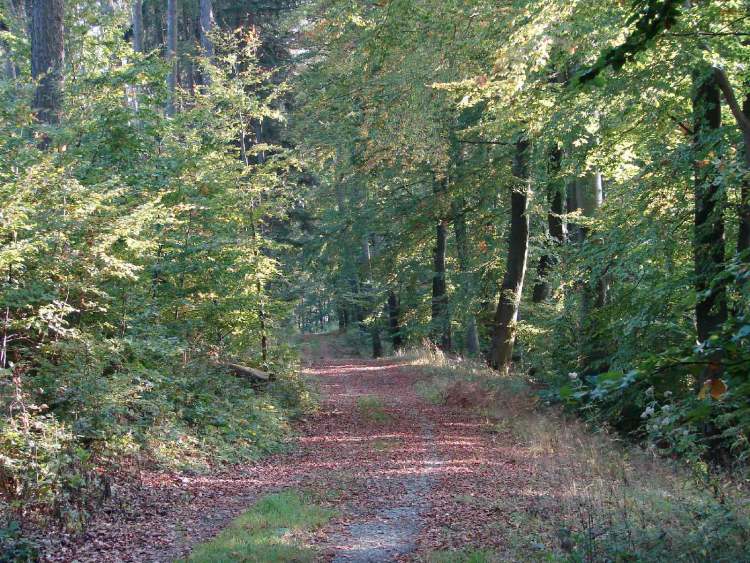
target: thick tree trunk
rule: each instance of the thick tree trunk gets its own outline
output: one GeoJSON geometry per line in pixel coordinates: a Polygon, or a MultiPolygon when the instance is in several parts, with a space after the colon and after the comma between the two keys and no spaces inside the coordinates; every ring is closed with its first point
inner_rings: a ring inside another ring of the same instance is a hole
{"type": "Polygon", "coordinates": [[[175,112],[175,102],[177,78],[177,27],[176,0],[167,0],[167,34],[166,57],[170,67],[169,73],[167,78],[168,96],[166,108],[166,114],[171,117],[175,112]]]}
{"type": "Polygon", "coordinates": [[[389,293],[387,305],[389,322],[389,331],[394,352],[395,351],[399,351],[403,345],[403,338],[401,334],[400,319],[400,308],[398,299],[395,293],[391,290],[389,293]]]}
{"type": "Polygon", "coordinates": [[[528,199],[530,190],[528,168],[528,140],[519,140],[516,145],[516,153],[513,166],[514,181],[511,188],[510,229],[506,270],[502,284],[500,297],[495,315],[493,340],[489,358],[491,366],[504,373],[509,372],[516,335],[516,327],[528,257],[529,235],[529,218],[527,214],[528,199]]]}
{"type": "Polygon", "coordinates": [[[53,124],[59,123],[61,115],[62,101],[62,89],[64,65],[64,0],[45,0],[33,2],[32,19],[32,77],[38,81],[34,99],[34,108],[38,119],[44,123],[53,124]]]}
{"type": "MultiPolygon", "coordinates": [[[[550,209],[547,216],[547,225],[549,237],[553,246],[553,252],[556,252],[556,248],[564,242],[566,234],[563,218],[565,201],[565,196],[562,187],[557,178],[560,169],[561,151],[556,147],[550,154],[550,183],[548,187],[548,197],[550,209]]],[[[549,273],[557,263],[557,256],[551,252],[547,252],[540,257],[537,269],[537,282],[534,287],[532,302],[540,303],[550,298],[551,290],[548,278],[549,273]]]]}
{"type": "MultiPolygon", "coordinates": [[[[452,211],[457,253],[462,281],[463,297],[467,303],[471,303],[474,291],[473,274],[471,270],[471,261],[468,242],[465,213],[464,209],[465,205],[463,198],[455,198],[452,202],[452,211]]],[[[465,316],[466,322],[465,333],[467,356],[476,357],[479,353],[479,341],[476,317],[470,307],[465,316]]]]}
{"type": "Polygon", "coordinates": [[[723,283],[715,283],[715,278],[722,270],[725,258],[724,217],[726,198],[716,177],[717,173],[711,161],[710,154],[717,144],[716,132],[721,125],[720,93],[714,73],[695,73],[693,99],[694,129],[694,141],[693,145],[695,161],[694,171],[695,211],[694,236],[695,285],[697,297],[695,309],[698,340],[703,342],[719,329],[727,319],[726,289],[723,283]]]}

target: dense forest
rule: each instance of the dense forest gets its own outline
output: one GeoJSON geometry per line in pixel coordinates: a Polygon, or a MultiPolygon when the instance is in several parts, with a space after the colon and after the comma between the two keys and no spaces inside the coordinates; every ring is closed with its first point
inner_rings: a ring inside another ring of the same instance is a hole
{"type": "Polygon", "coordinates": [[[80,534],[133,468],[208,471],[288,449],[294,420],[315,410],[316,394],[299,374],[299,346],[305,333],[339,332],[377,358],[424,347],[446,358],[490,367],[494,377],[524,380],[541,409],[560,410],[703,474],[745,479],[750,450],[750,6],[748,0],[574,0],[143,0],[1,0],[0,5],[0,386],[0,538],[30,560],[35,548],[25,547],[24,532],[55,527],[80,534]]]}
{"type": "Polygon", "coordinates": [[[497,370],[523,372],[543,386],[547,400],[561,401],[632,436],[647,437],[667,450],[729,463],[747,458],[750,276],[750,190],[747,177],[750,103],[746,73],[748,4],[741,2],[638,2],[514,2],[500,8],[489,2],[323,2],[307,7],[302,45],[304,61],[296,86],[291,123],[298,152],[320,181],[308,201],[319,235],[311,265],[320,274],[306,290],[320,317],[337,318],[341,328],[358,323],[370,332],[375,356],[387,335],[394,348],[425,340],[445,351],[485,359],[497,370]]]}

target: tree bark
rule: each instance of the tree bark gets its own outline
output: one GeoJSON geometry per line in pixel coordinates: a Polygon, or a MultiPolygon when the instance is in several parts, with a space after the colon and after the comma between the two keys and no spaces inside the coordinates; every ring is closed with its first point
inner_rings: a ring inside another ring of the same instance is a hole
{"type": "Polygon", "coordinates": [[[372,348],[372,357],[375,359],[379,358],[383,356],[383,349],[381,337],[380,332],[380,328],[376,321],[371,328],[372,348]]]}
{"type": "Polygon", "coordinates": [[[177,25],[176,0],[167,0],[167,34],[166,57],[170,67],[169,73],[167,78],[168,96],[166,108],[166,115],[173,116],[175,112],[175,102],[177,75],[177,25]]]}
{"type": "Polygon", "coordinates": [[[694,75],[693,109],[694,125],[694,187],[695,197],[694,242],[695,284],[697,296],[695,309],[698,340],[704,342],[727,321],[727,305],[725,284],[713,281],[722,270],[725,257],[725,234],[724,215],[726,204],[726,197],[716,177],[717,173],[711,160],[710,154],[717,144],[716,133],[721,125],[720,93],[715,73],[697,71],[694,75]]]}
{"type": "Polygon", "coordinates": [[[394,291],[390,290],[387,301],[389,324],[389,331],[394,352],[395,351],[399,351],[403,345],[403,338],[401,334],[400,319],[400,308],[398,299],[394,291]]]}
{"type": "MultiPolygon", "coordinates": [[[[742,128],[743,140],[743,154],[745,166],[745,175],[742,181],[740,189],[740,199],[738,213],[738,229],[737,252],[742,254],[750,250],[750,178],[747,177],[750,175],[750,128],[742,128]]],[[[750,94],[748,94],[743,103],[743,114],[750,117],[750,94]]],[[[750,255],[744,257],[745,262],[750,261],[750,255]]]]}
{"type": "Polygon", "coordinates": [[[144,52],[144,41],[143,18],[143,11],[142,0],[134,0],[132,7],[133,47],[133,51],[140,53],[144,52]]]}
{"type": "MultiPolygon", "coordinates": [[[[456,247],[462,281],[463,298],[470,304],[473,297],[474,289],[473,273],[471,271],[471,261],[468,243],[465,212],[465,201],[461,196],[452,200],[452,212],[454,229],[456,241],[456,247]]],[[[476,318],[470,307],[466,314],[466,322],[465,333],[467,356],[476,357],[479,353],[479,339],[476,318]]]]}
{"type": "Polygon", "coordinates": [[[561,157],[561,151],[555,147],[550,153],[550,178],[548,188],[548,198],[550,209],[547,216],[547,226],[548,234],[553,246],[553,252],[545,252],[540,258],[537,270],[537,282],[534,287],[532,299],[534,303],[540,303],[550,298],[551,290],[548,278],[549,273],[557,263],[556,248],[564,242],[566,234],[563,220],[565,196],[557,177],[560,169],[561,157]]]}
{"type": "MultiPolygon", "coordinates": [[[[33,2],[32,17],[32,77],[38,81],[34,99],[34,107],[37,118],[42,122],[49,124],[56,124],[60,121],[62,105],[62,90],[64,67],[64,0],[45,0],[33,2]]],[[[47,142],[42,143],[46,146],[47,142]]]]}
{"type": "MultiPolygon", "coordinates": [[[[597,334],[596,326],[593,313],[606,305],[609,288],[608,278],[605,267],[603,272],[588,271],[589,279],[585,281],[581,297],[581,331],[582,335],[581,354],[581,362],[584,373],[588,373],[596,370],[606,371],[605,359],[607,353],[602,341],[597,334]]],[[[603,202],[603,183],[601,173],[597,172],[576,182],[577,205],[584,217],[593,219],[603,202]]],[[[590,228],[581,224],[578,228],[579,241],[583,243],[588,237],[590,233],[590,228]]]]}
{"type": "MultiPolygon", "coordinates": [[[[448,303],[446,289],[446,273],[445,269],[447,238],[447,220],[443,217],[438,216],[436,224],[436,242],[433,255],[432,313],[432,324],[433,342],[444,351],[449,351],[451,347],[451,341],[450,322],[448,318],[448,303]]],[[[439,216],[442,212],[440,202],[441,197],[447,190],[447,179],[435,183],[434,192],[439,216]]]]}
{"type": "Polygon", "coordinates": [[[527,263],[529,240],[529,220],[527,209],[530,190],[528,167],[528,153],[529,143],[523,138],[516,143],[516,153],[513,165],[514,181],[511,186],[510,232],[508,245],[507,264],[494,321],[494,332],[490,354],[490,365],[503,373],[509,372],[516,335],[516,326],[522,293],[527,263]]]}
{"type": "MultiPolygon", "coordinates": [[[[210,59],[214,54],[214,46],[210,36],[213,27],[214,19],[212,4],[212,0],[200,0],[200,38],[201,46],[204,55],[210,59]]],[[[208,77],[204,77],[204,81],[208,79],[208,77]]]]}

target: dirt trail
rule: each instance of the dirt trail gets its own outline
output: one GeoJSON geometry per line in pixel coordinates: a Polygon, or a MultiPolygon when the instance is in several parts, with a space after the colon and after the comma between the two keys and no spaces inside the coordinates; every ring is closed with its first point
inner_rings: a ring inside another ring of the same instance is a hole
{"type": "Polygon", "coordinates": [[[466,411],[428,404],[413,389],[420,371],[397,360],[327,359],[331,353],[341,354],[322,341],[305,373],[316,379],[323,399],[320,412],[299,424],[298,446],[289,454],[271,457],[256,465],[207,476],[182,476],[153,473],[144,478],[145,493],[133,499],[123,514],[123,506],[95,520],[84,541],[56,542],[49,560],[84,561],[171,561],[190,552],[192,546],[213,536],[261,494],[290,487],[316,492],[337,508],[338,516],[324,529],[305,539],[319,548],[326,561],[394,561],[417,559],[430,550],[479,546],[503,552],[512,534],[514,513],[533,511],[538,499],[527,485],[532,470],[505,437],[489,433],[480,419],[466,411]]]}

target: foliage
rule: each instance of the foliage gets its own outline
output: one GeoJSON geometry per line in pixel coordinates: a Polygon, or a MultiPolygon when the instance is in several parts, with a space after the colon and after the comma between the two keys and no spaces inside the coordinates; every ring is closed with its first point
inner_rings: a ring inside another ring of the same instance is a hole
{"type": "Polygon", "coordinates": [[[508,246],[510,195],[517,181],[512,174],[513,146],[521,137],[529,142],[529,181],[534,193],[527,212],[532,229],[514,361],[517,372],[529,372],[549,403],[560,403],[636,439],[658,444],[662,452],[731,465],[747,460],[749,343],[747,337],[748,255],[740,240],[743,202],[747,199],[747,170],[741,126],[722,86],[722,125],[697,144],[694,118],[695,86],[720,72],[740,99],[747,85],[746,2],[681,3],[641,1],[605,5],[587,0],[538,2],[522,0],[498,7],[483,1],[358,3],[323,0],[301,7],[299,75],[295,77],[293,131],[300,154],[317,176],[308,201],[318,235],[308,239],[304,254],[316,273],[312,278],[319,317],[338,317],[340,326],[357,324],[384,339],[388,333],[388,295],[398,296],[398,334],[413,345],[434,336],[433,279],[445,275],[455,353],[468,354],[468,330],[475,321],[485,355],[498,328],[494,314],[508,246]],[[717,191],[715,219],[724,231],[712,244],[724,254],[705,290],[695,289],[703,267],[697,264],[696,196],[705,177],[717,191]],[[728,321],[696,346],[696,304],[717,291],[726,292],[728,321]],[[434,272],[435,229],[441,224],[450,228],[445,273],[434,272]],[[582,197],[601,178],[604,203],[592,210],[583,210],[582,197]],[[717,380],[728,389],[718,398],[699,397],[703,384],[717,380]],[[553,239],[549,226],[555,218],[564,224],[563,239],[553,239]],[[669,423],[657,425],[650,413],[667,408],[669,423]],[[536,302],[536,285],[547,284],[549,297],[536,302]],[[561,211],[551,210],[555,196],[561,197],[561,211]],[[698,144],[706,142],[712,149],[701,154],[698,144]]]}
{"type": "MultiPolygon", "coordinates": [[[[275,239],[274,224],[285,219],[294,202],[287,187],[293,163],[287,151],[252,134],[257,122],[283,120],[275,106],[283,90],[258,63],[259,40],[252,32],[215,33],[216,56],[210,61],[197,56],[183,58],[212,80],[193,92],[179,91],[181,111],[172,118],[163,115],[165,66],[156,53],[135,53],[122,36],[123,10],[104,17],[98,3],[69,3],[66,33],[68,48],[63,118],[54,128],[35,121],[30,107],[34,84],[27,72],[25,27],[5,43],[20,70],[16,80],[0,80],[0,242],[0,363],[2,418],[0,425],[0,487],[4,516],[43,524],[57,521],[79,531],[99,502],[109,494],[112,476],[144,458],[167,467],[207,468],[215,464],[249,460],[282,447],[290,418],[313,402],[298,376],[295,355],[283,344],[290,308],[280,272],[283,262],[294,255],[289,245],[275,239]],[[220,366],[227,361],[246,363],[273,373],[277,378],[265,389],[255,389],[220,366]]],[[[283,234],[293,233],[296,225],[287,222],[283,234]]]]}

